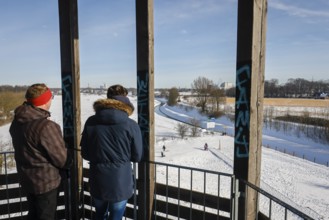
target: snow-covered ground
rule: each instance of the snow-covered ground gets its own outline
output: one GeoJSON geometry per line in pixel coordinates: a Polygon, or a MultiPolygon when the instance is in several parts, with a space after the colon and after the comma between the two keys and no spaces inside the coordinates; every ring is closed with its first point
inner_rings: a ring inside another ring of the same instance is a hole
{"type": "MultiPolygon", "coordinates": [[[[327,166],[315,163],[305,160],[264,147],[262,151],[261,188],[297,208],[316,219],[329,219],[329,169],[327,166]]],[[[166,117],[163,113],[167,114],[179,120],[184,120],[188,118],[196,118],[206,121],[209,119],[200,117],[197,112],[186,108],[169,107],[165,105],[155,109],[155,132],[156,136],[155,157],[155,161],[206,169],[226,173],[233,173],[233,153],[234,141],[232,136],[222,136],[215,132],[214,134],[203,132],[200,137],[190,137],[183,139],[179,138],[178,134],[175,128],[179,122],[170,118],[166,117]],[[166,145],[165,157],[161,157],[162,145],[166,145]],[[210,151],[204,151],[203,147],[207,141],[210,151]]],[[[296,152],[302,151],[305,155],[319,158],[323,158],[323,161],[328,161],[329,155],[329,150],[328,146],[313,142],[302,137],[295,138],[281,134],[276,134],[266,130],[263,139],[264,145],[276,144],[274,146],[283,146],[286,148],[292,149],[296,152]]],[[[81,94],[81,114],[82,128],[86,119],[93,114],[92,103],[99,98],[105,98],[105,95],[91,95],[81,94]]],[[[62,119],[61,96],[55,96],[51,110],[53,120],[62,125],[62,119]]],[[[217,129],[221,131],[226,130],[228,134],[233,134],[233,127],[232,122],[227,119],[221,119],[215,121],[217,129]]],[[[1,149],[6,151],[10,142],[9,130],[9,125],[0,127],[0,144],[8,146],[1,149]]],[[[131,100],[136,107],[136,97],[131,97],[131,100]]],[[[131,117],[137,121],[137,111],[131,117]]]]}

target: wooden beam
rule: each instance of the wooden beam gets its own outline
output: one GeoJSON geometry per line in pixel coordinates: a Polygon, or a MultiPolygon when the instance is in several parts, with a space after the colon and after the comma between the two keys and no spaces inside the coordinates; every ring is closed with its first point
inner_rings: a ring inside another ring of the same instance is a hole
{"type": "MultiPolygon", "coordinates": [[[[144,161],[154,161],[154,38],[153,15],[153,0],[138,0],[136,3],[136,28],[137,50],[137,85],[138,107],[138,122],[142,132],[144,151],[144,161]]],[[[138,168],[138,189],[139,193],[138,202],[139,211],[138,212],[138,219],[151,219],[152,215],[153,205],[154,181],[154,164],[144,163],[139,163],[138,168]]]]}
{"type": "Polygon", "coordinates": [[[63,121],[63,127],[64,139],[70,152],[73,157],[73,165],[67,174],[68,176],[66,180],[67,188],[65,195],[67,199],[66,206],[66,212],[67,214],[66,219],[79,219],[78,207],[79,201],[79,195],[82,173],[82,160],[79,151],[80,137],[81,133],[80,104],[80,74],[79,51],[78,20],[78,13],[77,0],[58,0],[59,8],[60,43],[61,65],[62,93],[63,121]]]}
{"type": "MultiPolygon", "coordinates": [[[[237,61],[236,84],[235,122],[234,171],[236,178],[245,180],[259,187],[260,179],[261,157],[262,133],[263,109],[264,79],[265,43],[266,24],[267,6],[267,0],[238,0],[238,23],[237,46],[237,61]]],[[[257,214],[258,198],[256,193],[251,190],[246,190],[241,183],[239,187],[241,195],[239,200],[238,219],[256,219],[257,214]]]]}

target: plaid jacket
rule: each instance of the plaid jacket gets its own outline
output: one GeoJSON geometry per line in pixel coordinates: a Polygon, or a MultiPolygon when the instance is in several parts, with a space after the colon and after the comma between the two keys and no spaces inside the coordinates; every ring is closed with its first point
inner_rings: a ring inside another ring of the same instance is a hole
{"type": "Polygon", "coordinates": [[[12,137],[13,146],[15,151],[15,157],[17,169],[22,187],[29,193],[36,194],[42,194],[58,187],[61,181],[60,170],[67,165],[67,152],[61,131],[60,126],[47,118],[51,116],[48,111],[35,107],[26,103],[15,109],[15,116],[10,128],[10,133],[12,137]]]}

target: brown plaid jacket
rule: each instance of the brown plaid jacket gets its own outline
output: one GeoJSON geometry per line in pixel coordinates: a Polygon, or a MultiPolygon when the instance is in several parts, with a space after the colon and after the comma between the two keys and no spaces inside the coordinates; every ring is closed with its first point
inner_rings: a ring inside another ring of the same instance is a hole
{"type": "Polygon", "coordinates": [[[15,151],[15,157],[17,169],[22,187],[29,193],[40,194],[47,192],[58,187],[61,181],[60,170],[66,166],[67,152],[61,131],[60,126],[47,118],[51,117],[49,112],[25,103],[24,104],[15,109],[15,117],[10,127],[10,133],[12,137],[13,146],[15,151]]]}

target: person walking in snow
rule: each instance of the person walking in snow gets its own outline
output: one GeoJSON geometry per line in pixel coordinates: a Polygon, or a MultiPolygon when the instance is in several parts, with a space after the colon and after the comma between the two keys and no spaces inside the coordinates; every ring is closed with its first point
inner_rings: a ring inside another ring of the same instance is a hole
{"type": "Polygon", "coordinates": [[[56,219],[56,213],[58,193],[58,189],[62,179],[60,173],[68,169],[72,161],[68,153],[62,134],[60,126],[53,121],[49,120],[50,114],[49,110],[52,102],[52,92],[46,85],[42,83],[30,85],[25,94],[26,101],[15,109],[15,115],[9,130],[15,152],[15,160],[20,183],[23,189],[27,194],[28,213],[27,220],[51,220],[56,219]]]}
{"type": "Polygon", "coordinates": [[[209,150],[208,149],[208,145],[209,144],[205,143],[204,148],[205,151],[209,150]]]}
{"type": "Polygon", "coordinates": [[[134,107],[127,96],[127,89],[120,85],[113,85],[108,88],[107,98],[98,100],[93,104],[95,114],[87,119],[82,135],[81,144],[81,154],[84,159],[90,161],[89,183],[90,181],[90,191],[95,203],[96,213],[95,220],[102,220],[107,219],[116,220],[122,219],[128,199],[133,195],[134,183],[131,162],[137,162],[141,161],[143,153],[143,148],[141,131],[138,124],[128,117],[134,112],[134,107]]]}
{"type": "Polygon", "coordinates": [[[162,147],[164,152],[166,149],[165,145],[162,145],[164,146],[162,147]]]}

